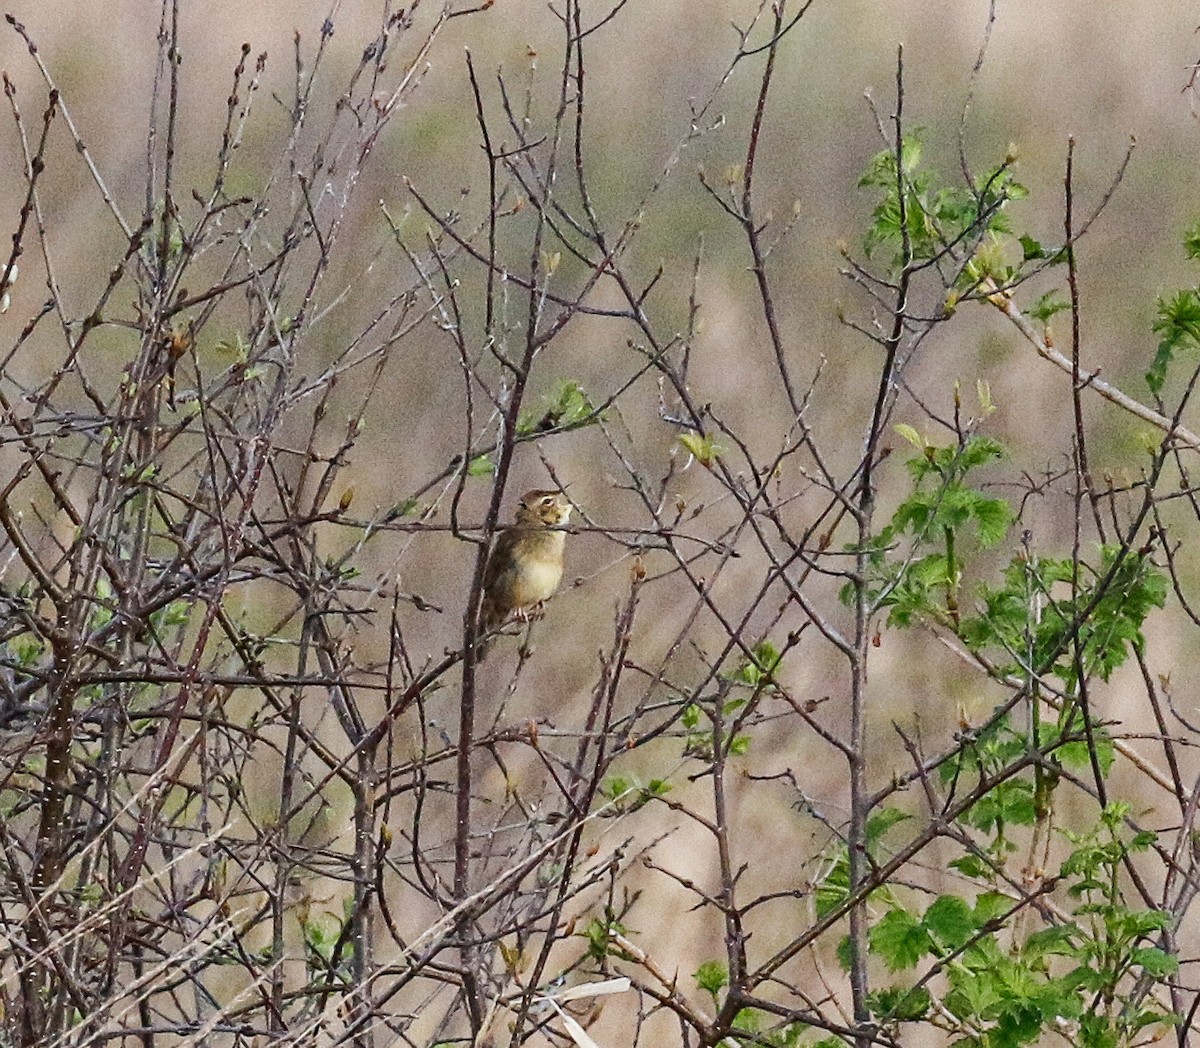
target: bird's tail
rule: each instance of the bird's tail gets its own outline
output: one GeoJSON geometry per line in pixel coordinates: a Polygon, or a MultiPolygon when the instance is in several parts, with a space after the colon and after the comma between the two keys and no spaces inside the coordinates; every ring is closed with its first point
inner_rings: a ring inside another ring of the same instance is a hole
{"type": "Polygon", "coordinates": [[[499,609],[485,596],[481,605],[475,644],[477,662],[482,662],[491,650],[497,630],[503,625],[504,616],[499,613],[499,609]]]}

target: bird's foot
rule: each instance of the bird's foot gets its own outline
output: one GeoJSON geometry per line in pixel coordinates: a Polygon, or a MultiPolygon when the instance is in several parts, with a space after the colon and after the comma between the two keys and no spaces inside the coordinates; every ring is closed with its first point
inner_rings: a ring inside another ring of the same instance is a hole
{"type": "Polygon", "coordinates": [[[514,620],[521,623],[527,623],[544,618],[546,611],[544,602],[539,602],[531,606],[518,608],[514,611],[513,616],[514,620]]]}

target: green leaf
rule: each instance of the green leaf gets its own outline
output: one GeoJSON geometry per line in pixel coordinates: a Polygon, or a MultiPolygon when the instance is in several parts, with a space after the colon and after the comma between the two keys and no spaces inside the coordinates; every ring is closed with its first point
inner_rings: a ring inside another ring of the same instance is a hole
{"type": "Polygon", "coordinates": [[[1189,259],[1200,259],[1200,222],[1197,222],[1188,229],[1185,234],[1183,243],[1185,251],[1189,259]]]}
{"type": "Polygon", "coordinates": [[[1071,937],[1079,932],[1075,923],[1063,925],[1056,925],[1029,935],[1022,947],[1022,957],[1029,960],[1035,960],[1047,955],[1075,956],[1077,952],[1071,937]]]}
{"type": "Polygon", "coordinates": [[[612,943],[614,935],[624,935],[627,930],[625,926],[610,916],[608,920],[593,918],[581,934],[588,941],[588,956],[598,963],[602,962],[609,954],[615,952],[612,943]]]}
{"type": "Polygon", "coordinates": [[[973,514],[981,546],[989,548],[997,544],[1007,533],[1015,518],[1013,511],[1007,502],[1001,499],[983,498],[978,501],[974,507],[973,514]]]}
{"type": "Polygon", "coordinates": [[[866,827],[866,838],[868,845],[875,845],[889,829],[913,817],[897,808],[885,807],[869,818],[866,827]]]}
{"type": "Polygon", "coordinates": [[[958,949],[977,931],[978,925],[975,914],[964,899],[952,895],[942,895],[926,911],[923,920],[923,924],[932,937],[951,949],[958,949]]]}
{"type": "Polygon", "coordinates": [[[515,431],[521,436],[558,430],[572,429],[593,424],[601,419],[595,407],[581,385],[573,380],[566,380],[559,384],[551,395],[543,398],[542,410],[521,412],[515,431]]]}
{"type": "Polygon", "coordinates": [[[768,640],[764,640],[755,646],[752,651],[756,664],[766,673],[773,673],[780,664],[782,656],[778,649],[768,640]]]}
{"type": "Polygon", "coordinates": [[[732,1028],[748,1033],[756,1033],[762,1028],[762,1014],[753,1008],[745,1008],[738,1011],[732,1022],[732,1028]]]}
{"type": "Polygon", "coordinates": [[[900,987],[892,987],[883,989],[869,995],[868,1002],[872,1013],[882,1022],[914,1022],[923,1019],[933,1003],[929,991],[923,987],[909,989],[900,987]]]}
{"type": "Polygon", "coordinates": [[[1009,780],[997,785],[972,811],[972,815],[979,818],[978,826],[982,829],[989,829],[999,822],[1018,825],[1033,825],[1036,820],[1036,812],[1033,800],[1031,783],[1020,780],[1009,780]]]}
{"type": "Polygon", "coordinates": [[[920,435],[916,429],[910,425],[904,424],[897,424],[894,428],[897,433],[916,448],[923,451],[926,446],[926,442],[920,435]]]}
{"type": "Polygon", "coordinates": [[[480,455],[470,461],[468,465],[467,472],[468,476],[474,477],[491,475],[495,472],[495,467],[488,455],[480,455]]]}
{"type": "Polygon", "coordinates": [[[1026,311],[1027,315],[1043,323],[1047,322],[1057,313],[1070,308],[1070,304],[1067,300],[1057,297],[1060,293],[1056,290],[1052,290],[1040,296],[1033,306],[1026,311]]]}
{"type": "Polygon", "coordinates": [[[1009,1004],[999,1017],[994,1028],[990,1030],[987,1043],[990,1048],[1019,1048],[1034,1041],[1040,1032],[1042,1021],[1042,1016],[1038,1009],[1028,1005],[1018,1004],[1009,1004]]]}
{"type": "Polygon", "coordinates": [[[1119,1041],[1118,1034],[1109,1024],[1104,1015],[1092,1013],[1081,1018],[1081,1024],[1079,1042],[1082,1048],[1117,1048],[1119,1041]]]}
{"type": "Polygon", "coordinates": [[[983,879],[989,876],[992,868],[981,858],[971,853],[951,861],[948,865],[957,870],[965,876],[974,879],[983,879]]]}
{"type": "Polygon", "coordinates": [[[986,892],[978,895],[974,908],[975,917],[980,927],[1008,912],[1013,907],[1013,900],[1000,892],[986,892]]]}
{"type": "Polygon", "coordinates": [[[611,800],[626,794],[634,788],[633,781],[623,776],[615,775],[609,777],[602,786],[601,791],[604,796],[611,800]]]}
{"type": "Polygon", "coordinates": [[[1003,445],[991,437],[977,435],[970,438],[958,453],[957,462],[958,469],[963,473],[971,469],[1005,458],[1007,453],[1003,445]]]}
{"type": "Polygon", "coordinates": [[[850,972],[853,962],[853,943],[849,936],[845,936],[839,941],[836,952],[839,965],[844,972],[850,972]]]}
{"type": "Polygon", "coordinates": [[[932,950],[932,942],[923,924],[905,911],[897,909],[889,912],[869,930],[868,936],[871,952],[881,956],[889,971],[898,971],[913,967],[920,959],[932,950]]]}
{"type": "MultiPolygon", "coordinates": [[[[1080,770],[1090,769],[1092,748],[1085,739],[1074,742],[1067,742],[1056,748],[1054,754],[1065,766],[1080,770]]],[[[1108,731],[1101,725],[1096,725],[1092,731],[1097,762],[1103,774],[1107,775],[1115,760],[1116,753],[1114,741],[1108,731]]],[[[1053,733],[1057,731],[1054,725],[1043,725],[1053,733]]],[[[1047,741],[1052,737],[1047,733],[1047,741]]]]}
{"type": "Polygon", "coordinates": [[[1131,852],[1139,852],[1148,850],[1158,839],[1158,835],[1154,831],[1144,830],[1135,834],[1128,844],[1128,850],[1131,852]]]}
{"type": "Polygon", "coordinates": [[[678,438],[679,443],[703,466],[710,467],[718,459],[722,449],[715,442],[711,435],[702,435],[698,433],[683,433],[678,438]]]}
{"type": "Polygon", "coordinates": [[[753,661],[748,659],[743,661],[736,672],[733,679],[742,684],[752,687],[756,687],[775,672],[781,661],[781,654],[770,641],[764,640],[754,647],[751,651],[753,661]]]}
{"type": "Polygon", "coordinates": [[[1166,1014],[1156,1010],[1152,1007],[1146,1007],[1138,1011],[1134,1017],[1133,1027],[1139,1030],[1151,1025],[1159,1024],[1169,1027],[1179,1026],[1182,1022],[1184,1017],[1174,1014],[1166,1014]]]}
{"type": "Polygon", "coordinates": [[[1023,253],[1023,261],[1040,260],[1050,256],[1036,239],[1026,234],[1022,234],[1018,238],[1021,245],[1023,253]]]}
{"type": "Polygon", "coordinates": [[[1133,964],[1142,968],[1146,974],[1158,979],[1162,979],[1172,976],[1178,971],[1179,965],[1178,958],[1168,954],[1160,949],[1152,947],[1134,949],[1131,955],[1131,960],[1133,964]]]}
{"type": "Polygon", "coordinates": [[[727,986],[729,981],[727,965],[715,960],[705,961],[693,974],[693,977],[700,988],[710,994],[716,999],[721,990],[727,986]]]}
{"type": "Polygon", "coordinates": [[[1158,298],[1157,317],[1151,329],[1162,337],[1153,362],[1145,377],[1152,392],[1160,394],[1165,383],[1166,373],[1178,350],[1193,347],[1200,343],[1200,295],[1194,288],[1177,291],[1173,297],[1162,297],[1158,298]]]}

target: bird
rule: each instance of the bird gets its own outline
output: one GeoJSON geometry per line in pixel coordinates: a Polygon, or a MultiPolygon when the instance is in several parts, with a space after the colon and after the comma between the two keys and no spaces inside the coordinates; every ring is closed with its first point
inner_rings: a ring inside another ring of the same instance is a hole
{"type": "Polygon", "coordinates": [[[523,495],[516,509],[514,523],[501,531],[491,549],[485,569],[480,616],[479,658],[484,658],[489,648],[492,634],[507,622],[511,615],[524,622],[542,613],[544,604],[553,594],[561,582],[566,534],[562,529],[570,517],[572,505],[560,491],[537,489],[523,495]]]}

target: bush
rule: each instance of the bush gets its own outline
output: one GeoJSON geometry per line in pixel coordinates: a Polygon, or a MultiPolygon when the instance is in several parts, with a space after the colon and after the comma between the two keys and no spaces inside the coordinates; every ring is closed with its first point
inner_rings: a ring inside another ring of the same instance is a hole
{"type": "Polygon", "coordinates": [[[1073,142],[1067,146],[1062,240],[1045,244],[1022,224],[1017,161],[1012,153],[944,178],[907,111],[902,53],[875,154],[859,158],[870,219],[841,267],[856,297],[841,315],[853,348],[828,360],[812,352],[777,290],[797,279],[774,260],[807,212],[803,200],[782,224],[762,207],[758,177],[776,104],[778,62],[808,30],[810,2],[761,5],[742,27],[710,94],[693,100],[681,135],[627,203],[621,159],[592,127],[593,42],[643,16],[617,3],[604,17],[570,0],[556,7],[558,49],[493,79],[466,53],[472,123],[446,129],[477,144],[479,169],[420,179],[389,144],[416,108],[460,23],[486,34],[492,7],[382,9],[378,33],[335,55],[335,22],[297,40],[290,95],[270,88],[267,56],[242,48],[202,190],[195,170],[179,8],[164,2],[141,191],[109,180],[30,31],[9,17],[42,84],[36,111],[5,77],[25,188],[4,273],[5,336],[0,667],[0,919],[4,927],[3,1036],[6,1044],[602,1044],[1114,1046],[1188,1034],[1200,999],[1186,974],[1196,871],[1194,725],[1174,701],[1164,635],[1196,629],[1190,532],[1200,514],[1190,472],[1200,439],[1184,422],[1200,372],[1200,289],[1164,293],[1135,392],[1088,365],[1078,247],[1121,183],[1128,160],[1081,220],[1073,142]],[[484,663],[478,624],[489,548],[520,485],[533,476],[576,502],[568,562],[592,561],[537,622],[509,622],[484,663]],[[1044,458],[1001,437],[988,372],[959,385],[947,355],[967,314],[1017,331],[1060,396],[1068,443],[1044,458]],[[117,249],[94,247],[85,291],[52,234],[51,186],[82,177],[117,249]],[[703,331],[708,297],[733,296],[758,329],[715,347],[703,331]],[[704,197],[705,241],[655,240],[686,211],[681,184],[704,197]],[[681,169],[717,135],[743,143],[722,177],[681,169]],[[1113,416],[1136,418],[1144,445],[1133,453],[1096,439],[1113,416]],[[712,291],[705,251],[749,271],[712,291]],[[721,113],[734,90],[749,91],[745,119],[721,113]]]}

